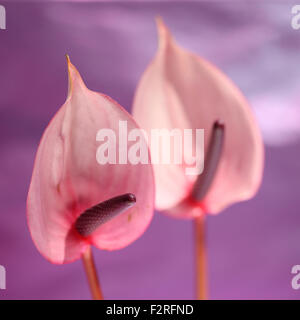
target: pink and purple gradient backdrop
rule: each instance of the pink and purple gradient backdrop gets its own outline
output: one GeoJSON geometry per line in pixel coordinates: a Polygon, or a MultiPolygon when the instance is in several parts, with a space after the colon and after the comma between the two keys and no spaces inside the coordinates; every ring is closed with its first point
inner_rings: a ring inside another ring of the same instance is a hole
{"type": "MultiPolygon", "coordinates": [[[[0,264],[5,266],[7,271],[7,290],[0,290],[0,299],[89,299],[90,295],[80,261],[64,266],[51,265],[39,254],[32,241],[26,224],[25,205],[35,154],[40,137],[48,122],[65,100],[67,89],[66,52],[75,63],[89,88],[110,95],[130,111],[136,84],[156,50],[156,32],[154,20],[156,14],[162,16],[180,44],[212,61],[221,68],[238,84],[252,104],[261,126],[266,144],[266,163],[263,184],[258,194],[253,200],[232,206],[218,216],[210,216],[207,220],[207,238],[209,273],[209,290],[211,299],[300,298],[300,292],[291,288],[291,267],[300,263],[300,99],[300,32],[292,29],[290,24],[292,1],[273,1],[262,3],[258,1],[244,2],[234,1],[193,3],[189,2],[81,2],[3,2],[7,11],[7,30],[0,30],[0,238],[0,264]]],[[[105,297],[112,299],[194,299],[193,229],[191,221],[174,220],[157,213],[150,227],[140,239],[124,250],[112,252],[94,251],[105,297]]]]}

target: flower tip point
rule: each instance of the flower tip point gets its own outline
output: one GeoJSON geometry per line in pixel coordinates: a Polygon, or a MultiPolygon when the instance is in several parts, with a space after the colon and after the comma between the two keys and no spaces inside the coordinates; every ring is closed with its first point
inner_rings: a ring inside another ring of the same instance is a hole
{"type": "Polygon", "coordinates": [[[70,59],[70,56],[67,54],[65,54],[65,59],[66,57],[67,64],[69,75],[70,77],[71,68],[73,65],[70,59]]]}
{"type": "Polygon", "coordinates": [[[65,54],[65,56],[67,63],[68,70],[70,70],[70,69],[72,65],[70,58],[71,57],[67,54],[65,54]]]}
{"type": "Polygon", "coordinates": [[[156,15],[155,18],[156,23],[157,27],[161,27],[164,26],[163,20],[161,16],[160,15],[156,15]]]}
{"type": "Polygon", "coordinates": [[[71,69],[73,66],[71,62],[70,58],[68,54],[65,54],[66,59],[67,63],[68,75],[68,93],[67,97],[69,98],[72,94],[72,81],[73,83],[72,79],[73,75],[72,73],[72,69],[71,69]]]}
{"type": "Polygon", "coordinates": [[[130,203],[136,203],[136,196],[134,194],[130,193],[127,194],[128,200],[130,203]]]}
{"type": "Polygon", "coordinates": [[[168,30],[161,16],[157,15],[155,18],[156,24],[158,31],[160,34],[164,32],[168,32],[166,31],[168,30]]]}
{"type": "Polygon", "coordinates": [[[157,29],[158,34],[159,42],[160,45],[164,44],[166,40],[168,35],[169,35],[169,31],[162,18],[160,17],[162,16],[157,16],[155,17],[157,29]]]}
{"type": "Polygon", "coordinates": [[[225,124],[224,122],[220,120],[216,120],[213,125],[213,129],[219,129],[217,128],[223,129],[225,128],[225,124]]]}

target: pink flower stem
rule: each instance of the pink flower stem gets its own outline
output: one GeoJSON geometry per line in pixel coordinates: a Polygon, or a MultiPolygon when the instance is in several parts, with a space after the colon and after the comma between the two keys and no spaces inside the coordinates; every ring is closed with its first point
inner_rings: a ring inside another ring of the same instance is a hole
{"type": "Polygon", "coordinates": [[[89,246],[82,256],[82,259],[84,267],[88,281],[91,293],[94,300],[104,300],[101,289],[99,280],[97,274],[94,261],[91,247],[89,246]]]}
{"type": "Polygon", "coordinates": [[[196,265],[196,295],[198,300],[207,300],[207,284],[206,259],[205,236],[205,216],[203,215],[200,217],[196,218],[194,223],[195,227],[195,243],[196,265]]]}

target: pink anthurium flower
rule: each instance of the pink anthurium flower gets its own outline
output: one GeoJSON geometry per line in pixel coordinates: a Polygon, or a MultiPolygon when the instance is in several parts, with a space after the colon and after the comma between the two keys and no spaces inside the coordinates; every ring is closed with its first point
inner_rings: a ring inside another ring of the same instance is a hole
{"type": "Polygon", "coordinates": [[[210,63],[178,46],[168,30],[160,19],[158,19],[159,47],[157,54],[143,75],[137,89],[133,107],[133,115],[142,128],[147,130],[164,128],[171,129],[204,129],[205,135],[205,150],[207,151],[215,122],[219,121],[224,125],[226,132],[222,154],[212,184],[201,202],[187,202],[198,178],[197,175],[186,175],[186,164],[171,165],[153,164],[156,184],[156,205],[157,209],[171,213],[175,211],[178,216],[185,217],[198,217],[205,211],[217,213],[232,203],[248,199],[254,195],[261,183],[263,164],[263,145],[259,130],[250,108],[244,97],[234,84],[219,70],[210,63]],[[183,205],[186,211],[178,211],[183,205]]]}
{"type": "MultiPolygon", "coordinates": [[[[115,250],[125,247],[137,239],[146,229],[152,218],[154,202],[154,188],[152,168],[151,164],[112,163],[100,164],[95,157],[100,144],[96,139],[99,129],[106,129],[118,135],[118,129],[119,121],[126,121],[128,130],[138,128],[137,124],[125,110],[109,97],[87,89],[77,69],[68,61],[69,89],[66,101],[53,118],[44,132],[37,152],[27,200],[27,210],[28,224],[32,238],[39,252],[52,263],[61,264],[71,262],[82,257],[85,253],[89,255],[90,245],[107,250],[115,250]]],[[[118,140],[113,149],[119,149],[118,140]]]]}
{"type": "Polygon", "coordinates": [[[184,153],[190,148],[193,152],[197,148],[195,134],[196,129],[204,129],[204,147],[205,157],[203,174],[187,175],[185,169],[191,165],[185,163],[153,164],[156,187],[156,208],[175,217],[188,218],[200,218],[206,212],[217,213],[233,203],[251,198],[256,192],[261,182],[262,177],[264,153],[263,144],[259,130],[251,110],[239,89],[218,68],[202,58],[181,48],[175,41],[161,19],[157,19],[159,39],[159,47],[155,57],[144,73],[137,88],[133,108],[133,114],[140,126],[148,132],[154,129],[193,129],[193,143],[189,146],[185,145],[184,153]]]}

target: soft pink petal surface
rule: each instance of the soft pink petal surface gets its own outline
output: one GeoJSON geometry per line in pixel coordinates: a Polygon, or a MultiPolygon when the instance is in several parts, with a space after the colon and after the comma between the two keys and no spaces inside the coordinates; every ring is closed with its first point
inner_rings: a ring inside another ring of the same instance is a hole
{"type": "MultiPolygon", "coordinates": [[[[260,133],[250,108],[242,94],[231,81],[223,73],[210,63],[194,54],[188,52],[176,44],[174,40],[162,21],[158,19],[159,45],[157,54],[143,75],[138,86],[133,107],[133,114],[140,126],[149,132],[152,128],[184,129],[205,129],[205,149],[207,149],[212,126],[216,120],[220,120],[226,125],[225,142],[221,160],[213,182],[200,207],[212,213],[216,213],[232,203],[248,199],[256,193],[262,178],[264,152],[260,133]]],[[[167,165],[155,164],[154,169],[156,184],[156,208],[183,217],[193,217],[199,215],[204,211],[200,209],[195,211],[191,205],[183,206],[184,202],[189,196],[197,176],[187,176],[185,170],[187,165],[167,165]],[[188,212],[183,212],[184,207],[188,212]]]]}
{"type": "Polygon", "coordinates": [[[113,164],[100,165],[96,160],[96,152],[101,143],[96,140],[97,132],[101,129],[105,128],[114,130],[118,138],[119,120],[127,121],[128,130],[138,128],[131,116],[113,100],[105,96],[87,89],[75,67],[69,61],[69,92],[67,100],[54,117],[45,131],[38,149],[28,196],[27,207],[28,223],[32,237],[39,251],[49,260],[54,263],[63,263],[70,262],[79,258],[87,245],[92,244],[102,249],[113,250],[127,246],[142,234],[150,222],[153,212],[154,186],[152,169],[151,165],[113,164]],[[89,207],[115,196],[129,192],[135,194],[137,201],[135,205],[122,214],[101,226],[87,239],[80,237],[74,229],[74,223],[79,215],[89,207]]]}

